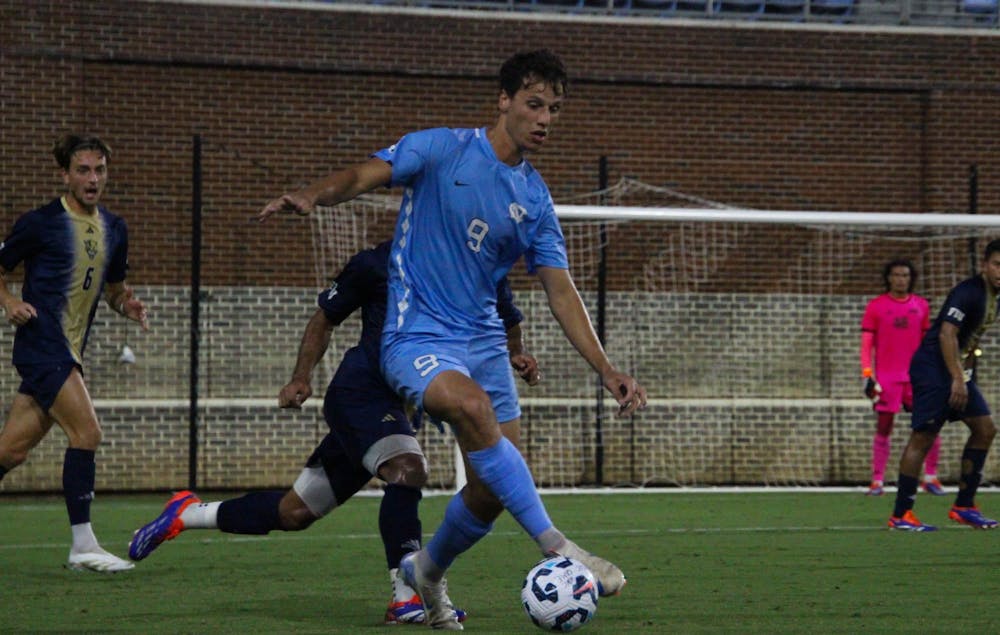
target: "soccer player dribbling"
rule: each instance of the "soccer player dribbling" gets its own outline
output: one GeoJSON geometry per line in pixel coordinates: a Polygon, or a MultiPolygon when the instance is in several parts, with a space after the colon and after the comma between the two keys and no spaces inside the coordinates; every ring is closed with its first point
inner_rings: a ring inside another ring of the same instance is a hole
{"type": "Polygon", "coordinates": [[[524,156],[543,148],[561,111],[568,79],[561,60],[546,49],[513,55],[500,68],[495,125],[476,129],[435,129],[412,132],[368,160],[268,203],[258,216],[262,221],[278,212],[311,213],[317,204],[334,205],[381,186],[405,187],[390,258],[389,302],[382,342],[382,370],[389,384],[409,402],[452,427],[469,470],[467,486],[451,499],[441,524],[426,547],[403,558],[400,570],[422,598],[429,626],[440,629],[463,630],[448,596],[444,575],[455,559],[489,533],[497,516],[506,508],[545,554],[566,556],[582,561],[595,574],[602,595],[616,594],[626,582],[619,567],[580,548],[553,526],[534,484],[532,474],[517,448],[521,413],[508,362],[503,327],[495,315],[495,284],[523,254],[528,270],[540,278],[551,310],[571,343],[591,366],[627,416],[646,404],[646,389],[612,364],[598,339],[570,275],[564,240],[547,186],[524,156]]]}
{"type": "MultiPolygon", "coordinates": [[[[872,476],[867,495],[879,496],[884,493],[884,475],[890,452],[890,439],[896,414],[904,407],[908,412],[912,410],[912,388],[909,377],[910,361],[923,336],[930,327],[928,302],[912,292],[918,273],[911,262],[901,259],[888,262],[881,273],[887,291],[867,303],[861,323],[861,343],[860,356],[865,395],[872,400],[876,418],[876,428],[872,444],[871,470],[872,476]]],[[[922,484],[923,490],[936,495],[945,494],[937,475],[940,440],[939,436],[931,446],[924,463],[924,479],[922,484]]]]}
{"type": "Polygon", "coordinates": [[[997,521],[984,516],[975,504],[975,497],[982,478],[982,471],[996,432],[989,408],[968,365],[984,332],[996,321],[1000,288],[1000,240],[993,240],[985,248],[980,273],[961,282],[951,289],[934,322],[911,361],[910,372],[914,398],[910,437],[900,461],[896,500],[888,525],[890,529],[924,532],[937,530],[935,526],[922,523],[913,512],[920,466],[944,424],[950,421],[963,420],[970,432],[961,456],[959,490],[947,517],[961,524],[980,529],[991,529],[997,527],[997,521]]]}
{"type": "MultiPolygon", "coordinates": [[[[203,502],[191,491],[180,491],[171,498],[157,518],[137,529],[129,546],[129,558],[142,561],[162,544],[189,529],[214,529],[233,534],[265,535],[273,531],[301,531],[346,503],[376,476],[385,483],[377,517],[393,592],[384,617],[387,624],[423,623],[426,614],[417,594],[402,578],[398,568],[404,555],[421,547],[423,530],[417,510],[428,475],[427,461],[401,398],[387,385],[380,372],[380,341],[385,319],[390,240],[376,246],[354,254],[330,286],[317,295],[317,309],[304,329],[292,378],[279,392],[279,407],[299,409],[312,394],[311,375],[328,350],[333,329],[360,309],[363,327],[357,344],[346,351],[327,388],[323,403],[323,416],[330,430],[312,453],[293,485],[287,491],[259,491],[223,501],[203,502]]],[[[510,364],[530,386],[540,381],[537,361],[525,348],[520,326],[524,316],[514,303],[509,281],[504,277],[496,287],[497,312],[506,330],[510,364]]],[[[456,609],[459,622],[465,613],[456,609]]]]}
{"type": "Polygon", "coordinates": [[[82,372],[83,352],[101,293],[111,310],[148,328],[146,308],[125,283],[128,244],[126,222],[99,205],[107,180],[111,149],[98,137],[69,135],[58,141],[52,151],[62,172],[66,194],[18,218],[10,234],[0,246],[0,300],[9,322],[16,326],[12,355],[13,363],[22,380],[0,435],[0,478],[25,461],[29,453],[57,423],[69,439],[62,471],[63,490],[73,538],[67,564],[70,569],[115,572],[131,569],[134,565],[102,549],[93,531],[89,517],[95,482],[95,453],[103,436],[82,372]],[[23,261],[25,266],[21,298],[10,293],[5,276],[23,261]]]}

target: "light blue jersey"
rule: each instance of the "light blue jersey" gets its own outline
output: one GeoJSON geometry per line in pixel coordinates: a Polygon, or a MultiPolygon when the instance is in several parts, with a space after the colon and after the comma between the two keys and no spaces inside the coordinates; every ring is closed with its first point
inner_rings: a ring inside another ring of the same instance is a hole
{"type": "Polygon", "coordinates": [[[392,185],[405,187],[390,258],[389,297],[384,333],[420,333],[462,338],[490,332],[503,334],[504,329],[496,311],[497,284],[523,254],[530,273],[540,266],[568,268],[564,240],[547,186],[534,168],[526,160],[512,167],[499,160],[486,136],[486,129],[453,129],[439,128],[407,134],[397,143],[372,155],[392,164],[392,185]]]}

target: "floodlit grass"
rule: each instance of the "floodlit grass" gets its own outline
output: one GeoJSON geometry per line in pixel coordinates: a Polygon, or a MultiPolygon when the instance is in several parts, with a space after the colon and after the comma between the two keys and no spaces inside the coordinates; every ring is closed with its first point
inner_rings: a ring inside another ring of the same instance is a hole
{"type": "MultiPolygon", "coordinates": [[[[619,563],[630,580],[621,596],[601,600],[596,620],[584,629],[590,633],[892,633],[1000,633],[1000,532],[972,531],[945,520],[952,497],[919,496],[916,512],[926,522],[939,523],[943,530],[925,535],[886,531],[893,495],[869,499],[858,492],[583,494],[545,496],[545,501],[557,524],[580,544],[619,563]]],[[[359,497],[304,532],[245,537],[204,530],[187,531],[128,572],[112,576],[63,570],[70,534],[61,498],[0,498],[0,633],[366,633],[419,629],[381,625],[389,589],[377,524],[378,498],[359,497]]],[[[449,574],[451,599],[471,613],[465,630],[481,633],[535,632],[518,604],[521,579],[539,555],[509,516],[503,516],[492,534],[457,562],[449,574]]],[[[157,515],[167,496],[99,496],[94,505],[94,525],[104,546],[122,556],[133,529],[157,515]]],[[[440,520],[447,497],[427,497],[421,505],[425,531],[432,532],[440,520]]],[[[1000,514],[1000,495],[986,491],[979,501],[985,513],[1000,514]]]]}

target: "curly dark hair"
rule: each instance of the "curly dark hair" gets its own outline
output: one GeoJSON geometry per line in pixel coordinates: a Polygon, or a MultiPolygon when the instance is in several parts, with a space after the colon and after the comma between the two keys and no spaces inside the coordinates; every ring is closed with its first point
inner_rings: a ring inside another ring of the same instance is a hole
{"type": "Polygon", "coordinates": [[[557,95],[564,95],[568,84],[568,77],[561,59],[547,48],[534,51],[517,53],[504,62],[499,71],[499,82],[501,90],[513,98],[517,91],[530,84],[541,81],[551,86],[557,95]]]}
{"type": "Polygon", "coordinates": [[[918,273],[914,265],[910,260],[904,259],[896,259],[887,263],[883,269],[882,276],[886,291],[890,290],[889,276],[893,268],[900,267],[907,267],[910,274],[910,279],[907,291],[908,293],[912,292],[918,276],[918,273]]]}

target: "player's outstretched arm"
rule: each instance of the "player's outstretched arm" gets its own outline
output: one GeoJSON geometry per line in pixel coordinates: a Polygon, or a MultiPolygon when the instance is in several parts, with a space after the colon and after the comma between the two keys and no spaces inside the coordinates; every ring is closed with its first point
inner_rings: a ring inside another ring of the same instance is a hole
{"type": "Polygon", "coordinates": [[[312,371],[325,354],[330,342],[333,326],[327,318],[322,309],[317,309],[307,325],[300,344],[296,365],[291,381],[279,391],[279,407],[299,409],[306,400],[312,395],[311,380],[312,371]]]}
{"type": "Polygon", "coordinates": [[[604,385],[620,405],[619,415],[626,415],[645,407],[647,400],[646,391],[634,378],[617,370],[609,360],[594,330],[588,314],[568,270],[548,267],[538,267],[538,274],[546,293],[550,309],[562,328],[568,339],[581,355],[601,377],[604,385]]]}
{"type": "Polygon", "coordinates": [[[263,222],[272,215],[279,213],[294,213],[300,215],[308,215],[314,212],[317,205],[330,206],[347,201],[381,186],[387,186],[391,183],[392,170],[391,165],[380,159],[373,158],[363,163],[338,171],[295,192],[287,193],[268,202],[256,217],[259,222],[263,222]]]}
{"type": "Polygon", "coordinates": [[[149,331],[148,312],[143,302],[134,297],[134,291],[123,282],[108,283],[105,293],[105,301],[111,309],[128,319],[138,322],[144,331],[149,331]]]}

